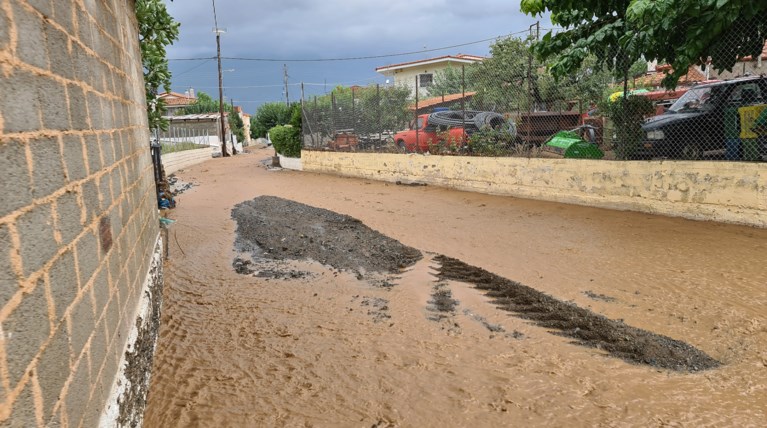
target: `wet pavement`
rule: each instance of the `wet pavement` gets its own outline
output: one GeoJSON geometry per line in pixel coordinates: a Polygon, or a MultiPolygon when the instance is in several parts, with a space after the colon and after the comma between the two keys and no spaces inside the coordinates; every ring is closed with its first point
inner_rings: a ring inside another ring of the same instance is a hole
{"type": "Polygon", "coordinates": [[[767,417],[767,230],[453,191],[431,187],[415,187],[265,168],[259,161],[271,157],[271,149],[231,158],[214,160],[177,173],[182,180],[199,184],[180,196],[170,233],[171,258],[166,265],[165,305],[145,423],[147,427],[194,426],[558,426],[760,426],[767,417]],[[370,275],[308,261],[263,260],[235,246],[236,222],[231,218],[233,206],[267,194],[351,216],[375,230],[425,254],[424,258],[401,272],[370,275]],[[613,320],[685,342],[722,363],[719,367],[691,374],[613,359],[603,350],[581,346],[496,306],[484,292],[465,282],[437,278],[436,254],[446,255],[613,320]],[[236,257],[248,268],[235,270],[236,257]],[[437,311],[440,301],[451,309],[437,311]]]}

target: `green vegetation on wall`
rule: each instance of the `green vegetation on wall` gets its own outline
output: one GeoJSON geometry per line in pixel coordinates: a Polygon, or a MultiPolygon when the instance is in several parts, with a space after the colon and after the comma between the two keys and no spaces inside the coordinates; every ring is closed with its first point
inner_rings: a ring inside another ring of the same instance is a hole
{"type": "Polygon", "coordinates": [[[174,21],[168,13],[163,0],[136,0],[135,7],[138,26],[147,105],[148,123],[150,129],[160,128],[164,130],[168,129],[168,122],[162,118],[166,110],[163,102],[156,97],[161,86],[167,91],[170,90],[171,77],[166,56],[166,47],[178,39],[180,24],[174,21]]]}

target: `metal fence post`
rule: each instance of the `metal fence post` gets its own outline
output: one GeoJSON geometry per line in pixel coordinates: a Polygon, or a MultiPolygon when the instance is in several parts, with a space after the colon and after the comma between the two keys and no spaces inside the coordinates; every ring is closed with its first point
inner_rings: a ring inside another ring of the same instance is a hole
{"type": "Polygon", "coordinates": [[[419,151],[420,146],[419,145],[419,140],[418,117],[418,112],[419,90],[418,86],[419,80],[418,74],[415,77],[415,96],[414,125],[416,132],[416,144],[415,151],[419,151]]]}
{"type": "Polygon", "coordinates": [[[466,116],[465,105],[465,87],[466,89],[465,80],[465,64],[462,64],[462,76],[461,74],[462,79],[461,83],[462,89],[461,105],[462,113],[462,132],[464,136],[466,132],[466,125],[465,120],[466,116]]]}
{"type": "Polygon", "coordinates": [[[379,144],[383,139],[383,129],[381,121],[380,100],[380,84],[376,84],[376,111],[377,123],[377,127],[379,134],[379,144]]]}
{"type": "Polygon", "coordinates": [[[355,96],[355,90],[353,85],[351,88],[351,108],[352,124],[351,128],[354,130],[351,132],[356,132],[356,117],[355,96]]]}
{"type": "Polygon", "coordinates": [[[331,119],[332,133],[331,138],[335,135],[336,129],[336,122],[335,118],[337,105],[336,104],[335,92],[333,90],[331,93],[331,119]]]}

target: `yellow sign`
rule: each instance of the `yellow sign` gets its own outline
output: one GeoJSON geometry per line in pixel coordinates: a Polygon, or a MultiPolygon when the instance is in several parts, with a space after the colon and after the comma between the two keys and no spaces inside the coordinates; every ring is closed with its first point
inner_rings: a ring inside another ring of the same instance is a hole
{"type": "Polygon", "coordinates": [[[754,106],[742,107],[738,109],[740,117],[741,130],[740,137],[742,139],[755,139],[759,136],[753,132],[752,129],[757,119],[765,108],[767,108],[767,105],[756,105],[754,106]]]}

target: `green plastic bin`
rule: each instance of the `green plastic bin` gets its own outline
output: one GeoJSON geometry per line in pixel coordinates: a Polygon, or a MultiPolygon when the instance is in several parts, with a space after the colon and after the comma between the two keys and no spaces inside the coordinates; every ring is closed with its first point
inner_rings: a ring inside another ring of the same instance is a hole
{"type": "Polygon", "coordinates": [[[576,133],[569,131],[560,131],[552,136],[545,144],[543,149],[548,152],[557,154],[565,158],[600,159],[604,157],[604,154],[597,145],[588,142],[584,140],[576,133]]]}

